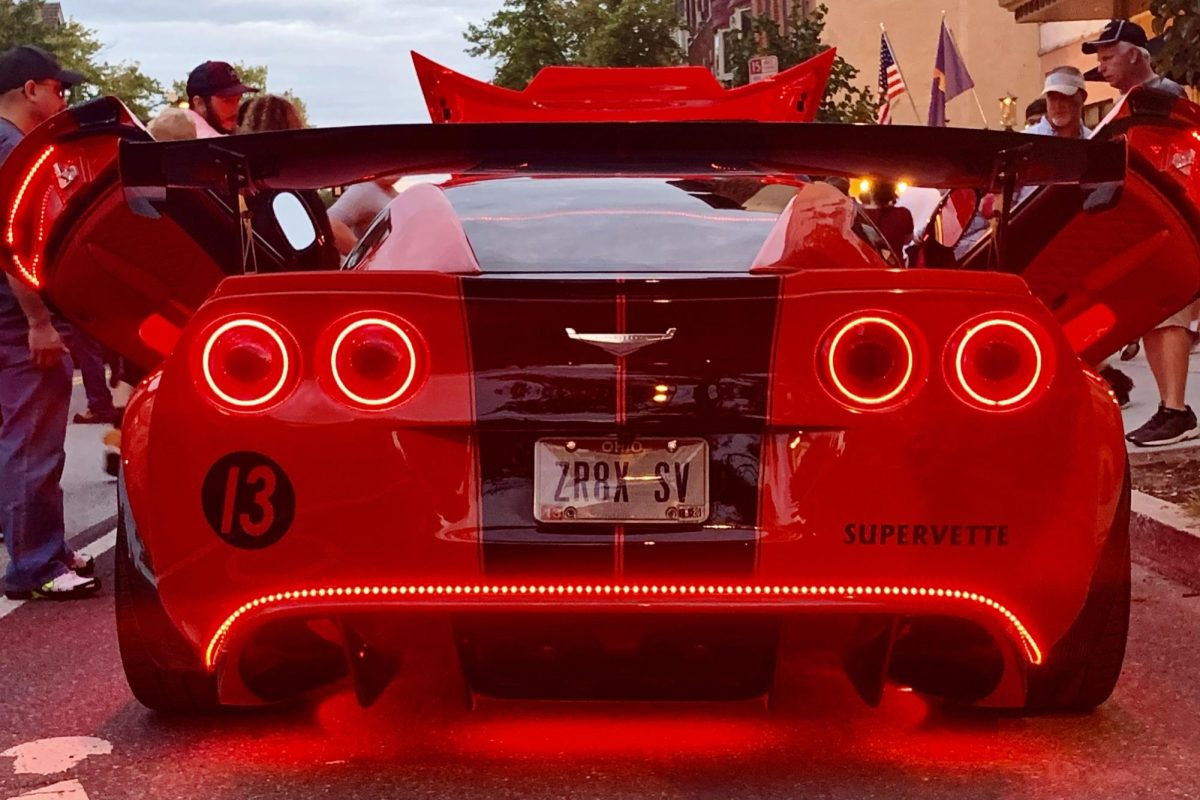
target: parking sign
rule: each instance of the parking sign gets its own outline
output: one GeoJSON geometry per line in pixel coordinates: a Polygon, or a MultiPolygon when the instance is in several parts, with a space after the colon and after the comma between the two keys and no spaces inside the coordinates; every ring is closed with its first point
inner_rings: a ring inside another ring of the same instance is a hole
{"type": "Polygon", "coordinates": [[[755,83],[765,79],[778,73],[778,57],[774,55],[769,55],[765,56],[758,56],[752,57],[749,61],[749,83],[755,83]]]}

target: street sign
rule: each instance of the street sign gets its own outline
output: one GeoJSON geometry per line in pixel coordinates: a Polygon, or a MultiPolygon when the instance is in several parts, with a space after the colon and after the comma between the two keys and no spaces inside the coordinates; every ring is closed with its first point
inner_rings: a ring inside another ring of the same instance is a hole
{"type": "Polygon", "coordinates": [[[774,55],[769,55],[765,56],[756,56],[749,59],[749,83],[755,83],[777,74],[779,70],[778,57],[774,55]]]}

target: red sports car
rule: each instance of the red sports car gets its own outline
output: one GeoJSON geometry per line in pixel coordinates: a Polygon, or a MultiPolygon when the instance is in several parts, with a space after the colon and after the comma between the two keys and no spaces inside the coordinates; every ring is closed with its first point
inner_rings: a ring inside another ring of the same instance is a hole
{"type": "MultiPolygon", "coordinates": [[[[877,704],[888,680],[954,702],[1031,710],[1090,709],[1110,696],[1122,666],[1130,601],[1129,482],[1120,414],[1107,385],[1088,367],[1193,299],[1200,288],[1200,110],[1188,103],[1135,92],[1106,129],[1109,141],[1068,141],[1003,132],[743,121],[746,107],[691,81],[652,81],[657,71],[608,73],[592,104],[561,92],[558,104],[515,92],[474,106],[466,89],[435,103],[449,73],[424,77],[432,111],[454,123],[311,130],[159,144],[113,99],[72,108],[28,136],[0,171],[0,191],[8,198],[2,265],[147,374],[126,410],[117,555],[118,636],[130,687],[143,704],[163,711],[277,702],[349,676],[362,704],[419,673],[451,676],[470,696],[628,699],[781,697],[814,642],[836,650],[861,697],[877,704]],[[1042,186],[950,268],[905,268],[851,199],[812,176],[887,176],[952,190],[1042,186]],[[401,191],[339,270],[310,190],[385,175],[448,174],[401,191]]],[[[566,70],[542,86],[589,85],[591,73],[566,70]]],[[[812,116],[811,96],[784,93],[790,106],[812,116]]]]}

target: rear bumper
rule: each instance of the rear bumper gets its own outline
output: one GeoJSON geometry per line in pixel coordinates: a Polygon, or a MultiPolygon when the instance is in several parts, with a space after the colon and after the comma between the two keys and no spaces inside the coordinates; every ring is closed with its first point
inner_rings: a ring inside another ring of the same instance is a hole
{"type": "MultiPolygon", "coordinates": [[[[576,585],[523,584],[517,585],[333,586],[286,591],[255,598],[234,609],[209,640],[203,655],[206,668],[217,675],[221,702],[233,705],[256,705],[265,701],[247,676],[260,667],[246,667],[244,662],[262,663],[263,642],[278,636],[279,623],[297,623],[308,631],[322,632],[330,646],[345,649],[348,661],[355,659],[346,629],[368,619],[389,628],[390,645],[405,653],[440,647],[443,667],[452,664],[449,637],[430,634],[430,624],[449,630],[454,619],[496,614],[498,624],[516,623],[536,627],[540,621],[577,615],[581,625],[598,618],[631,626],[648,620],[667,625],[720,617],[777,620],[783,632],[812,620],[837,618],[851,626],[862,619],[893,621],[899,626],[914,620],[946,618],[970,622],[986,633],[1003,668],[994,688],[976,704],[1010,708],[1023,704],[1028,673],[1044,661],[1044,649],[1024,621],[1004,605],[984,595],[946,587],[886,586],[770,586],[580,584],[576,585]]],[[[813,649],[812,637],[782,634],[780,664],[789,650],[813,649]]],[[[879,681],[887,670],[887,655],[881,653],[879,681]]],[[[824,648],[844,646],[827,642],[824,648]]]]}

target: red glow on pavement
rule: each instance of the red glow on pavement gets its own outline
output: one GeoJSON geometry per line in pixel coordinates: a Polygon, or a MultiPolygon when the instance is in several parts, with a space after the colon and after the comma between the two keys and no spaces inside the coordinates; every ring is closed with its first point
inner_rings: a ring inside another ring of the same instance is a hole
{"type": "Polygon", "coordinates": [[[582,756],[642,758],[741,754],[765,748],[777,739],[777,734],[762,724],[760,705],[754,714],[732,710],[724,713],[654,708],[639,709],[620,704],[607,703],[581,713],[577,704],[565,704],[561,707],[528,711],[515,709],[493,717],[487,714],[450,732],[454,744],[463,751],[529,757],[582,756]]]}
{"type": "Polygon", "coordinates": [[[1005,606],[988,597],[974,592],[936,587],[837,585],[790,586],[786,585],[600,584],[432,585],[367,585],[300,589],[264,595],[243,604],[230,614],[213,634],[205,651],[205,665],[211,671],[232,627],[250,613],[272,605],[302,602],[317,606],[341,600],[431,600],[449,607],[456,603],[505,605],[530,600],[553,598],[560,602],[575,599],[585,606],[589,599],[602,601],[620,598],[631,598],[636,600],[719,599],[732,605],[799,598],[834,597],[844,600],[887,597],[900,599],[900,604],[951,603],[980,605],[1004,619],[1015,632],[1031,664],[1042,664],[1042,650],[1021,620],[1005,606]]]}

